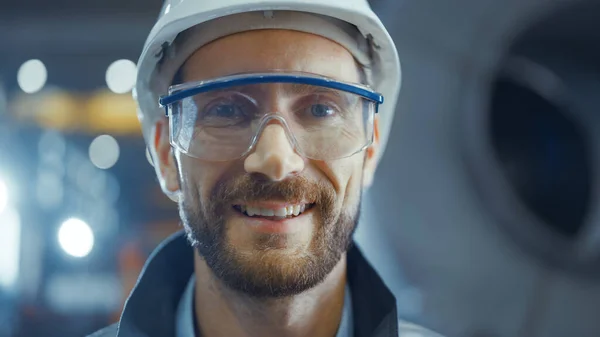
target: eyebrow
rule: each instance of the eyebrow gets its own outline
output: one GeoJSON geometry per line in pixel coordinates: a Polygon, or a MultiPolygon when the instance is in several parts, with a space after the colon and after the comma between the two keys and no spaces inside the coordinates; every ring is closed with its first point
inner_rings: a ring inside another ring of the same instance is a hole
{"type": "Polygon", "coordinates": [[[284,84],[283,90],[286,94],[305,95],[309,94],[322,93],[334,94],[336,96],[342,96],[340,91],[335,89],[330,88],[304,84],[296,83],[284,84]]]}
{"type": "Polygon", "coordinates": [[[283,90],[290,93],[301,95],[302,94],[306,94],[313,93],[317,91],[320,91],[318,87],[313,86],[305,84],[297,83],[292,83],[282,86],[287,90],[283,90]]]}
{"type": "Polygon", "coordinates": [[[312,94],[327,94],[338,98],[343,100],[345,104],[352,105],[358,101],[358,96],[351,95],[335,89],[326,87],[315,86],[311,85],[294,83],[290,83],[289,86],[284,87],[284,92],[287,94],[291,94],[300,96],[312,94]]]}

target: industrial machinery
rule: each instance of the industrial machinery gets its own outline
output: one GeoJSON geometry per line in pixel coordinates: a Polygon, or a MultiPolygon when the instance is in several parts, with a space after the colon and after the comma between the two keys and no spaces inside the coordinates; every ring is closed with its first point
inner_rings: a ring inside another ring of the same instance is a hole
{"type": "Polygon", "coordinates": [[[550,1],[542,0],[476,1],[459,0],[455,1],[372,1],[390,27],[399,49],[404,70],[403,89],[390,143],[365,207],[365,220],[357,233],[367,252],[371,246],[388,248],[388,254],[371,253],[372,259],[394,288],[403,314],[425,323],[450,336],[521,336],[526,337],[600,336],[600,322],[596,317],[600,291],[600,113],[600,1],[550,1]]]}

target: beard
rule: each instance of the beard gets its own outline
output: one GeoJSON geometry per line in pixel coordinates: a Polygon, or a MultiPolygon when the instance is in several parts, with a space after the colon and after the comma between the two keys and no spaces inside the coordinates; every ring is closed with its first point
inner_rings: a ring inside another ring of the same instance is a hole
{"type": "Polygon", "coordinates": [[[221,181],[216,184],[208,199],[202,201],[197,190],[187,191],[179,204],[179,212],[189,241],[206,263],[216,277],[228,288],[256,298],[278,298],[296,295],[316,286],[326,278],[351,246],[353,234],[360,216],[360,201],[350,214],[335,209],[336,192],[331,184],[311,181],[301,176],[296,176],[281,182],[274,182],[255,174],[249,174],[227,181],[221,181]],[[313,203],[317,221],[308,249],[301,252],[290,254],[280,254],[276,248],[280,242],[286,240],[285,234],[262,234],[253,246],[252,253],[242,252],[227,240],[227,222],[224,215],[231,210],[234,202],[257,202],[270,200],[308,200],[313,203]]]}

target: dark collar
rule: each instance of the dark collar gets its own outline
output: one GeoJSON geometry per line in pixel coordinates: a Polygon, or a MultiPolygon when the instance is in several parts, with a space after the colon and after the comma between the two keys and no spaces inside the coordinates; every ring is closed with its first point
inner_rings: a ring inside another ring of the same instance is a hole
{"type": "MultiPolygon", "coordinates": [[[[186,239],[185,235],[182,231],[175,234],[163,242],[152,254],[144,267],[135,287],[127,300],[120,320],[118,337],[135,337],[174,336],[177,307],[180,299],[193,272],[193,251],[186,239]]],[[[365,259],[355,244],[348,252],[347,276],[352,296],[354,324],[355,337],[398,336],[398,323],[395,298],[372,267],[365,259]]]]}

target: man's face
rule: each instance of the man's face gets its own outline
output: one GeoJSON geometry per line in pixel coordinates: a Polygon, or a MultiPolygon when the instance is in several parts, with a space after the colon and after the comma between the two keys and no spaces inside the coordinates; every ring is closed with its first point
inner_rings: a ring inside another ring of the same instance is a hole
{"type": "MultiPolygon", "coordinates": [[[[278,297],[294,295],[313,287],[325,279],[347,250],[358,219],[363,181],[370,181],[375,163],[375,146],[348,158],[332,161],[320,161],[303,158],[293,149],[282,126],[274,121],[264,128],[252,152],[244,158],[226,162],[212,162],[189,157],[177,151],[172,155],[164,120],[158,123],[155,144],[160,162],[160,169],[165,188],[171,191],[179,191],[179,208],[183,224],[190,240],[215,275],[230,288],[257,297],[278,297]],[[284,219],[268,216],[269,212],[276,214],[286,208],[295,214],[284,219]]],[[[201,48],[188,59],[182,70],[183,80],[187,82],[220,77],[238,73],[280,70],[310,72],[350,82],[359,82],[358,68],[351,54],[341,46],[332,41],[312,34],[280,30],[262,30],[233,35],[216,41],[201,48]]]]}

